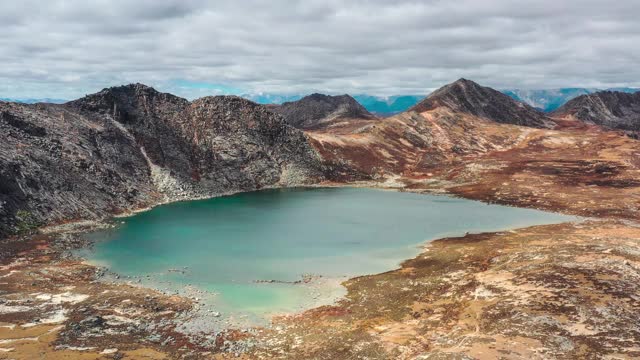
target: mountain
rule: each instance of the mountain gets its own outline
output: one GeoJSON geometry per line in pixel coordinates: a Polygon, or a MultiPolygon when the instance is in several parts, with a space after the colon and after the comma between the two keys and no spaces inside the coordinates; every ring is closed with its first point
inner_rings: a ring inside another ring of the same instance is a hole
{"type": "Polygon", "coordinates": [[[263,106],[235,96],[204,97],[191,102],[140,84],[132,84],[108,89],[65,104],[34,104],[0,103],[0,130],[3,134],[0,153],[0,236],[37,225],[80,218],[93,219],[173,200],[199,198],[276,186],[293,186],[316,182],[324,177],[319,158],[302,132],[288,125],[281,117],[263,106]]]}
{"type": "Polygon", "coordinates": [[[460,160],[510,148],[519,143],[530,130],[518,124],[544,128],[554,125],[553,121],[542,113],[495,90],[481,86],[470,80],[461,79],[435,91],[408,111],[379,120],[374,124],[350,132],[338,131],[330,128],[322,132],[308,132],[312,144],[322,156],[326,167],[332,169],[331,180],[340,181],[366,180],[407,176],[419,178],[460,160]]]}
{"type": "Polygon", "coordinates": [[[570,101],[552,113],[553,116],[576,119],[587,123],[599,125],[612,129],[616,129],[625,131],[635,134],[636,138],[640,132],[640,92],[630,93],[611,91],[602,91],[591,94],[580,96],[570,101]]]}
{"type": "Polygon", "coordinates": [[[552,127],[555,123],[542,112],[526,104],[519,102],[504,94],[491,88],[482,86],[472,81],[465,79],[460,79],[455,82],[447,85],[433,92],[410,110],[420,113],[440,107],[445,107],[459,113],[465,113],[488,119],[496,122],[534,127],[552,127]]]}
{"type": "MultiPolygon", "coordinates": [[[[640,91],[638,88],[619,87],[606,89],[592,88],[569,88],[547,89],[506,89],[500,91],[516,100],[526,103],[545,112],[552,112],[570,100],[578,96],[606,90],[631,93],[640,91]]],[[[421,95],[396,95],[384,97],[362,94],[352,96],[371,113],[381,117],[394,115],[406,111],[425,97],[421,95]]],[[[305,95],[297,94],[246,93],[239,96],[260,104],[280,104],[300,100],[305,95]]],[[[0,98],[0,101],[24,103],[51,103],[60,104],[68,101],[56,98],[0,98]]]]}
{"type": "MultiPolygon", "coordinates": [[[[444,176],[449,180],[463,183],[481,175],[485,182],[491,172],[495,183],[484,190],[500,192],[508,183],[504,179],[510,178],[514,171],[526,176],[532,171],[541,174],[562,174],[557,190],[566,187],[570,176],[602,184],[604,180],[588,178],[608,174],[598,149],[621,145],[634,147],[629,139],[614,133],[604,132],[589,126],[562,126],[574,122],[557,119],[559,126],[549,129],[555,122],[546,115],[495,90],[481,86],[469,80],[461,79],[436,91],[409,111],[379,120],[373,125],[349,133],[330,130],[322,132],[308,132],[311,143],[321,155],[326,167],[331,169],[330,180],[341,182],[359,180],[380,181],[393,187],[402,186],[428,187],[434,176],[444,176]]],[[[619,101],[620,112],[629,115],[634,108],[630,101],[619,101]]]]}
{"type": "Polygon", "coordinates": [[[93,218],[123,209],[130,209],[135,203],[141,206],[153,204],[156,200],[147,163],[134,140],[118,127],[117,123],[101,117],[88,115],[84,116],[59,105],[47,104],[32,105],[13,103],[0,103],[0,132],[4,135],[0,147],[0,236],[31,228],[54,221],[62,221],[72,218],[93,218]]]}
{"type": "Polygon", "coordinates": [[[386,98],[362,94],[363,95],[355,95],[354,98],[370,112],[379,116],[389,116],[406,111],[424,98],[424,96],[416,95],[405,95],[393,96],[386,98]]]}
{"type": "MultiPolygon", "coordinates": [[[[528,129],[518,124],[541,128],[553,126],[552,120],[539,111],[492,89],[461,79],[436,91],[408,111],[380,120],[351,97],[314,94],[282,105],[264,106],[236,96],[206,97],[191,101],[138,84],[110,88],[64,104],[0,102],[0,127],[3,137],[0,148],[0,236],[40,225],[78,219],[95,219],[175,200],[201,198],[268,187],[295,186],[327,180],[341,181],[387,179],[404,176],[427,178],[447,165],[486,156],[508,157],[513,155],[510,150],[524,151],[522,164],[540,156],[539,149],[571,151],[555,131],[528,129]],[[310,131],[304,133],[289,123],[310,131]]],[[[603,92],[577,97],[552,114],[629,131],[638,131],[639,94],[603,92]]],[[[603,132],[596,131],[583,138],[566,144],[589,143],[603,132]]],[[[621,138],[617,134],[607,133],[606,142],[621,138]]],[[[500,168],[500,161],[482,169],[500,168]]]]}
{"type": "MultiPolygon", "coordinates": [[[[558,89],[549,89],[527,90],[519,89],[503,90],[502,92],[510,96],[516,100],[526,103],[545,112],[551,112],[559,108],[570,100],[579,96],[594,93],[603,90],[595,88],[560,88],[558,89]]],[[[632,93],[638,91],[640,89],[630,88],[612,88],[606,90],[632,93]]]]}
{"type": "Polygon", "coordinates": [[[326,132],[310,132],[309,136],[312,144],[321,155],[327,167],[332,169],[331,180],[340,181],[367,180],[405,176],[422,176],[441,168],[446,168],[446,164],[464,157],[475,156],[496,150],[507,148],[517,142],[525,128],[516,126],[496,123],[467,113],[455,112],[443,107],[440,107],[420,113],[409,111],[380,120],[373,126],[366,127],[355,132],[347,133],[330,131],[326,132]]]}
{"type": "Polygon", "coordinates": [[[346,122],[353,120],[367,121],[376,120],[376,116],[372,114],[368,111],[352,97],[348,95],[333,96],[320,94],[315,93],[304,97],[298,101],[288,102],[276,106],[272,106],[272,110],[282,115],[285,120],[291,125],[300,129],[311,130],[335,126],[342,126],[346,122]]]}

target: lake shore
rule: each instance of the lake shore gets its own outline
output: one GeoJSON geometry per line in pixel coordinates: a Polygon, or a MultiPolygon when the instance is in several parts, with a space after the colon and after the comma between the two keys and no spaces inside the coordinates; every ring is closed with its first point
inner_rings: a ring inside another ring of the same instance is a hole
{"type": "Polygon", "coordinates": [[[355,278],[344,282],[349,294],[336,304],[313,309],[300,314],[278,316],[271,327],[231,330],[216,334],[204,333],[187,335],[179,325],[194,319],[207,322],[193,300],[182,296],[168,296],[146,288],[126,284],[97,281],[96,269],[72,259],[64,259],[46,244],[52,240],[38,235],[16,248],[16,260],[2,266],[3,283],[0,288],[6,294],[2,312],[4,347],[14,359],[25,358],[42,351],[58,356],[78,354],[100,358],[113,349],[125,355],[144,354],[150,358],[172,357],[190,353],[199,358],[213,350],[234,357],[237,352],[249,357],[268,356],[295,358],[320,356],[314,350],[339,357],[354,349],[343,345],[359,343],[360,354],[392,352],[402,359],[424,350],[424,343],[433,341],[416,334],[437,336],[438,347],[430,347],[432,353],[473,353],[479,358],[491,358],[491,354],[531,354],[532,346],[540,348],[551,337],[562,336],[555,347],[544,351],[562,353],[560,345],[587,341],[587,335],[601,334],[601,342],[582,348],[608,353],[611,347],[635,343],[633,313],[640,304],[633,296],[638,291],[634,273],[640,264],[634,251],[640,251],[635,240],[640,237],[640,225],[614,220],[591,220],[586,222],[550,225],[437,240],[428,244],[422,254],[404,262],[400,268],[386,273],[355,278]],[[593,314],[585,318],[583,312],[598,306],[617,310],[614,315],[593,314]],[[498,318],[484,318],[490,314],[501,319],[503,311],[512,314],[497,328],[490,326],[498,318]],[[604,336],[612,329],[627,329],[614,340],[604,336]],[[536,328],[537,344],[521,332],[536,328]],[[540,311],[546,314],[544,319],[531,315],[540,311]],[[432,330],[422,331],[424,325],[432,330]]]}
{"type": "MultiPolygon", "coordinates": [[[[96,268],[64,256],[65,251],[55,245],[62,240],[63,248],[73,245],[77,238],[63,228],[63,237],[54,232],[4,240],[1,272],[3,297],[1,346],[12,359],[28,358],[37,352],[61,357],[82,355],[87,358],[108,358],[117,352],[130,357],[171,358],[187,354],[193,358],[244,357],[272,356],[281,358],[357,356],[410,358],[414,354],[426,352],[446,356],[465,354],[487,359],[496,353],[478,353],[492,348],[498,353],[520,356],[596,353],[633,357],[640,341],[632,331],[635,323],[631,315],[638,307],[636,286],[632,282],[640,251],[638,226],[634,220],[617,219],[615,209],[610,220],[594,220],[581,224],[547,225],[498,233],[478,234],[431,242],[421,255],[404,263],[400,269],[381,274],[359,277],[345,282],[348,293],[344,300],[333,306],[325,306],[296,315],[279,317],[272,327],[226,331],[216,334],[186,335],[177,327],[194,308],[193,299],[164,295],[152,290],[125,284],[113,284],[97,281],[96,268]],[[603,295],[618,309],[613,316],[587,310],[603,304],[592,302],[603,295]],[[593,267],[585,279],[584,261],[594,259],[608,267],[601,280],[593,267]],[[628,329],[618,338],[604,337],[612,329],[601,327],[608,322],[615,328],[628,329]],[[528,336],[519,329],[540,329],[528,336]],[[588,281],[588,292],[580,293],[584,281],[588,281]],[[561,292],[576,294],[557,300],[561,292]],[[547,314],[544,319],[532,315],[538,311],[547,314]],[[489,327],[491,323],[504,324],[502,328],[489,327]],[[437,337],[424,338],[427,333],[437,337]]],[[[415,179],[400,179],[404,185],[400,190],[445,192],[471,198],[452,181],[446,188],[441,185],[448,180],[420,182],[429,186],[417,187],[415,179]]],[[[594,210],[574,211],[575,207],[559,206],[556,210],[588,215],[594,210]]],[[[531,194],[519,202],[509,200],[512,205],[531,206],[531,194]]],[[[569,191],[567,203],[578,203],[576,196],[569,191]]],[[[486,196],[489,201],[505,201],[498,197],[486,196]]]]}
{"type": "Polygon", "coordinates": [[[165,205],[140,215],[120,221],[115,227],[93,233],[87,236],[97,242],[90,251],[84,250],[73,253],[113,273],[109,278],[153,288],[169,295],[181,295],[195,299],[211,313],[221,314],[218,319],[213,319],[211,329],[267,324],[271,313],[295,313],[320,305],[329,304],[345,292],[336,280],[394,270],[403,261],[418,255],[426,242],[437,238],[577,220],[573,217],[544,212],[493,205],[451,197],[406,193],[394,193],[370,189],[344,187],[267,190],[226,197],[165,205]]]}

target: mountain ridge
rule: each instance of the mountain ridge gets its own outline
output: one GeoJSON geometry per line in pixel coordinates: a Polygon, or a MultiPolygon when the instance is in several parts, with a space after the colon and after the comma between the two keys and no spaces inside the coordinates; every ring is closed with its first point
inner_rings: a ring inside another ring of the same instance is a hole
{"type": "MultiPolygon", "coordinates": [[[[547,113],[554,111],[575,97],[600,91],[617,91],[631,93],[638,92],[640,88],[633,88],[623,87],[600,89],[602,88],[570,87],[566,88],[549,88],[529,89],[511,88],[498,90],[518,101],[528,104],[537,109],[547,113]]],[[[371,113],[381,117],[391,116],[405,111],[424,99],[425,95],[419,95],[403,94],[387,96],[379,96],[360,93],[352,96],[357,101],[371,113]]],[[[279,105],[285,102],[298,101],[306,95],[301,94],[255,93],[244,93],[236,95],[263,105],[279,105]]],[[[61,104],[70,101],[65,99],[51,98],[0,98],[0,101],[32,104],[37,102],[61,104]]]]}
{"type": "Polygon", "coordinates": [[[500,90],[504,93],[519,101],[524,102],[547,113],[553,112],[569,101],[581,95],[585,95],[601,91],[617,91],[631,93],[640,91],[638,88],[609,88],[605,89],[593,88],[578,88],[537,89],[510,89],[500,90]]]}
{"type": "Polygon", "coordinates": [[[289,121],[301,123],[312,118],[312,128],[302,131],[291,126],[275,107],[261,105],[238,96],[208,96],[191,101],[141,84],[133,84],[111,87],[63,104],[25,104],[0,102],[0,128],[7,138],[0,145],[0,234],[12,233],[28,224],[46,224],[77,219],[95,219],[168,201],[201,198],[268,187],[295,186],[317,183],[324,180],[343,182],[374,179],[412,173],[422,176],[444,164],[510,148],[531,130],[523,126],[545,129],[554,125],[546,115],[495,90],[462,78],[434,92],[409,111],[384,119],[377,118],[348,95],[336,96],[313,94],[306,100],[323,104],[328,100],[329,106],[308,107],[302,102],[294,102],[289,116],[314,115],[289,121]]]}
{"type": "Polygon", "coordinates": [[[546,128],[555,126],[553,120],[540,111],[526,104],[517,101],[507,95],[491,88],[482,86],[470,80],[462,78],[452,83],[444,86],[433,92],[420,102],[407,110],[420,113],[440,107],[446,107],[456,112],[461,112],[488,119],[500,123],[546,128]]]}
{"type": "Polygon", "coordinates": [[[606,128],[625,131],[634,137],[638,137],[640,133],[640,92],[630,93],[615,91],[601,91],[591,94],[583,95],[573,99],[552,113],[555,116],[576,119],[589,124],[593,124],[602,126],[606,128]]]}
{"type": "Polygon", "coordinates": [[[287,123],[299,129],[309,130],[321,128],[334,125],[341,120],[346,119],[373,120],[378,118],[369,112],[359,103],[354,98],[347,94],[334,96],[315,93],[304,97],[298,101],[286,102],[280,105],[271,107],[274,112],[281,114],[287,123]]]}

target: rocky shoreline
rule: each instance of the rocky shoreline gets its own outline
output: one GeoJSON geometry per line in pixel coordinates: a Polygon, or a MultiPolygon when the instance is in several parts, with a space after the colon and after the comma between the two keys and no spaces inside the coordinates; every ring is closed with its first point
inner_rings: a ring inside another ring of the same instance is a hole
{"type": "MultiPolygon", "coordinates": [[[[258,327],[213,310],[210,303],[203,299],[214,295],[202,290],[186,287],[182,292],[142,285],[139,277],[122,277],[105,267],[89,263],[73,254],[74,250],[90,248],[94,242],[83,235],[97,230],[116,227],[117,217],[130,216],[150,208],[117,215],[112,221],[96,221],[88,220],[48,226],[35,230],[29,235],[14,236],[2,240],[2,253],[0,257],[0,278],[10,278],[12,283],[0,283],[0,329],[5,328],[15,334],[0,334],[0,350],[10,354],[12,359],[29,358],[37,352],[63,357],[73,354],[110,358],[135,357],[140,353],[149,358],[182,357],[199,359],[212,353],[229,354],[233,357],[249,352],[257,343],[258,335],[265,331],[271,331],[272,326],[258,327]],[[48,269],[39,274],[40,282],[28,284],[40,290],[51,289],[51,292],[25,293],[23,287],[34,272],[43,268],[48,269]],[[27,328],[44,330],[36,337],[21,337],[21,330],[27,328]],[[45,336],[52,339],[51,344],[41,345],[32,350],[29,342],[44,340],[45,336]],[[127,303],[124,309],[112,304],[112,298],[118,298],[113,303],[127,303]],[[55,269],[56,277],[50,276],[49,269],[55,269]],[[52,316],[42,318],[43,309],[52,316]],[[139,344],[148,344],[140,351],[139,344]],[[103,306],[95,306],[90,303],[99,303],[103,306]],[[124,341],[123,335],[131,339],[124,341]],[[4,343],[13,347],[3,347],[4,343]]],[[[332,280],[308,274],[291,284],[309,287],[310,291],[321,292],[325,282],[332,280]]],[[[260,283],[281,283],[277,280],[255,280],[260,283]]],[[[184,272],[189,269],[166,269],[184,272]]],[[[288,315],[273,315],[279,317],[288,315]]]]}
{"type": "MultiPolygon", "coordinates": [[[[13,282],[0,285],[3,294],[8,294],[10,299],[4,303],[0,318],[7,332],[26,329],[43,329],[38,339],[55,333],[57,338],[44,348],[38,346],[38,351],[49,351],[53,354],[94,354],[99,358],[135,357],[141,351],[150,358],[176,357],[197,358],[226,356],[234,358],[268,356],[287,358],[299,358],[298,347],[291,347],[298,337],[307,337],[316,332],[306,327],[326,322],[326,317],[335,312],[342,314],[353,304],[354,289],[351,285],[359,279],[383,277],[388,275],[381,274],[352,279],[346,282],[349,294],[334,305],[317,308],[301,314],[278,316],[270,327],[230,329],[214,333],[208,325],[219,320],[219,314],[199,307],[198,294],[190,296],[177,296],[122,282],[100,280],[102,270],[67,256],[68,250],[89,245],[76,235],[100,226],[111,226],[103,223],[85,222],[45,228],[42,233],[13,240],[14,247],[3,245],[3,249],[13,249],[8,253],[3,251],[1,276],[10,278],[13,282]],[[31,279],[23,275],[44,269],[56,269],[56,278],[47,274],[36,286],[39,293],[25,293],[22,287],[31,279]],[[38,317],[32,311],[18,312],[6,311],[15,307],[19,310],[38,309],[38,317]],[[41,319],[40,309],[46,309],[52,315],[41,319]],[[141,318],[151,326],[142,327],[138,322],[141,318]],[[114,304],[128,304],[124,309],[114,304]],[[127,342],[123,337],[127,333],[127,342]]],[[[30,354],[29,337],[16,333],[7,337],[10,347],[4,347],[13,358],[19,358],[18,354],[30,354]]],[[[492,234],[476,234],[463,237],[471,239],[488,237],[492,234]]],[[[325,343],[327,353],[341,349],[325,343]]],[[[559,224],[546,227],[580,227],[576,225],[559,224]]],[[[413,259],[404,263],[402,268],[390,273],[402,272],[413,259]]],[[[510,234],[538,230],[514,229],[510,234]]],[[[432,253],[434,245],[427,245],[425,254],[432,253]]],[[[600,228],[600,224],[596,222],[587,227],[600,228]]],[[[365,292],[371,291],[376,288],[367,286],[365,292]]]]}

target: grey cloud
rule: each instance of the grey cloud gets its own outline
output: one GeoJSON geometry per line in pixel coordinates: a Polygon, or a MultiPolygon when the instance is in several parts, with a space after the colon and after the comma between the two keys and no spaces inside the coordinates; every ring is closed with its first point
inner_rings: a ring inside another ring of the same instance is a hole
{"type": "Polygon", "coordinates": [[[217,90],[174,85],[176,80],[219,84],[246,92],[303,93],[314,91],[338,93],[421,94],[463,76],[494,87],[546,88],[576,86],[639,86],[640,34],[640,8],[635,0],[620,0],[613,3],[588,0],[543,0],[524,2],[505,0],[412,1],[408,0],[301,1],[267,0],[204,1],[154,0],[131,1],[125,0],[52,0],[46,1],[0,2],[0,97],[75,97],[120,83],[141,82],[189,97],[201,96],[217,90]]]}

